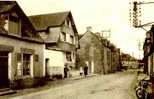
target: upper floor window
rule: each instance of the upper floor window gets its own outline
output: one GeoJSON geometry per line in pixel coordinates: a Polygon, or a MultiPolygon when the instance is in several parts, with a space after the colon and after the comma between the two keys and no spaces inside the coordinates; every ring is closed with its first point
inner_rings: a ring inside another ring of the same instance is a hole
{"type": "Polygon", "coordinates": [[[71,44],[74,44],[74,37],[72,35],[70,36],[71,44]]]}
{"type": "Polygon", "coordinates": [[[8,31],[8,16],[4,14],[0,14],[0,32],[5,33],[9,32],[8,31]]]}
{"type": "Polygon", "coordinates": [[[68,17],[65,21],[65,25],[70,28],[71,27],[71,23],[69,18],[68,17]]]}
{"type": "Polygon", "coordinates": [[[66,41],[66,33],[62,32],[61,35],[61,39],[62,41],[66,41]]]}
{"type": "Polygon", "coordinates": [[[10,20],[9,23],[9,32],[12,33],[18,33],[16,34],[20,33],[20,25],[19,18],[14,16],[10,16],[9,19],[10,20]]]}
{"type": "Polygon", "coordinates": [[[66,52],[66,57],[67,61],[72,61],[71,52],[66,52]]]}
{"type": "Polygon", "coordinates": [[[65,25],[68,26],[69,26],[69,21],[68,17],[65,21],[65,25]]]}

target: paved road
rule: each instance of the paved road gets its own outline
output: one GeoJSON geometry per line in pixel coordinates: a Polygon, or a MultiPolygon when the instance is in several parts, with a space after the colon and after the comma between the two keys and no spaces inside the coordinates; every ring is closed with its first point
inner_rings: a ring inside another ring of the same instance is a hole
{"type": "Polygon", "coordinates": [[[131,95],[130,90],[129,90],[131,85],[134,80],[135,76],[135,74],[131,73],[114,73],[116,74],[102,75],[101,75],[85,79],[79,80],[77,80],[77,82],[70,84],[68,84],[47,90],[31,94],[25,95],[26,96],[21,96],[10,98],[11,99],[133,99],[133,97],[131,95]]]}

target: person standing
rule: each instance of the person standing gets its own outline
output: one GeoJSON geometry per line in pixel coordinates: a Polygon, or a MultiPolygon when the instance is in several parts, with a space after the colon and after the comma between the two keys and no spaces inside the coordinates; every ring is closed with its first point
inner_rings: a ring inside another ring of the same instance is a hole
{"type": "Polygon", "coordinates": [[[84,75],[87,76],[88,74],[88,66],[85,66],[84,69],[84,75]]]}
{"type": "Polygon", "coordinates": [[[80,67],[80,76],[84,75],[83,74],[83,69],[84,68],[80,67]]]}
{"type": "Polygon", "coordinates": [[[69,77],[67,76],[68,74],[69,69],[68,68],[66,65],[64,68],[64,78],[65,78],[69,77]]]}

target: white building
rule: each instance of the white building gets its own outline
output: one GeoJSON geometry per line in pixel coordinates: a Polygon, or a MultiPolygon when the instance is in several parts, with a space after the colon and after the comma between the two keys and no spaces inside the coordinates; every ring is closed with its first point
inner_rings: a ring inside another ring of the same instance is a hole
{"type": "Polygon", "coordinates": [[[63,77],[64,75],[64,68],[66,64],[68,67],[69,68],[73,68],[75,67],[76,57],[76,50],[78,46],[78,35],[77,31],[72,15],[70,11],[66,12],[63,12],[47,14],[31,16],[29,17],[35,28],[40,35],[44,41],[46,46],[44,56],[45,56],[44,60],[46,65],[46,76],[58,76],[56,75],[63,77]]]}

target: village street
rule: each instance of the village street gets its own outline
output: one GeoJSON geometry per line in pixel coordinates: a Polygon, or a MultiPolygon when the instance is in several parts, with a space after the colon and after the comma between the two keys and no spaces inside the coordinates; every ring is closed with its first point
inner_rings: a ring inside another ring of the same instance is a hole
{"type": "Polygon", "coordinates": [[[87,77],[86,79],[76,80],[75,80],[76,82],[71,83],[63,85],[58,87],[52,88],[51,89],[38,92],[26,95],[15,97],[9,98],[12,99],[134,99],[134,93],[131,88],[132,88],[132,85],[136,77],[135,73],[129,72],[120,72],[111,74],[103,75],[99,75],[92,77],[87,77]]]}

